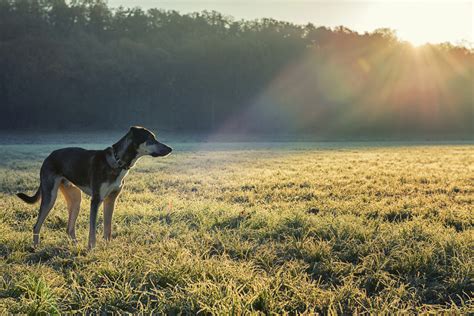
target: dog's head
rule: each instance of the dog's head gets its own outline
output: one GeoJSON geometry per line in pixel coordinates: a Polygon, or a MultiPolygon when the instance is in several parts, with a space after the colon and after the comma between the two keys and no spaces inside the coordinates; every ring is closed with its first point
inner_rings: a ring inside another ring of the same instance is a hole
{"type": "Polygon", "coordinates": [[[154,134],[146,128],[137,126],[132,126],[129,131],[128,136],[136,150],[139,156],[150,155],[153,157],[160,157],[165,156],[171,153],[172,149],[168,146],[164,144],[159,142],[154,134]]]}

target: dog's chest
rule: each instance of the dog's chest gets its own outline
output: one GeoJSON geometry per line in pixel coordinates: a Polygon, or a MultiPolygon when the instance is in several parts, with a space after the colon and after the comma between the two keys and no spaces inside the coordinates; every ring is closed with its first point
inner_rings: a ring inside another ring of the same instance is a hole
{"type": "Polygon", "coordinates": [[[100,195],[103,199],[104,198],[110,194],[112,192],[116,191],[120,189],[123,183],[123,180],[128,173],[128,170],[122,170],[114,180],[102,183],[100,187],[100,195]]]}

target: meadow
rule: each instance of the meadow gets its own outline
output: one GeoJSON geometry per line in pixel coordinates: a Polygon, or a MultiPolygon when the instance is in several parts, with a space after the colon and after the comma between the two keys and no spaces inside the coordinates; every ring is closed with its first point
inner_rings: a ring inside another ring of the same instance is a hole
{"type": "MultiPolygon", "coordinates": [[[[143,158],[130,173],[116,207],[113,222],[113,240],[107,244],[99,234],[97,249],[87,251],[89,200],[84,194],[77,226],[78,245],[71,244],[66,235],[67,210],[63,196],[59,197],[41,232],[41,246],[32,250],[32,229],[39,205],[29,206],[13,195],[19,191],[31,193],[37,189],[41,162],[52,149],[66,146],[62,144],[0,144],[0,313],[64,313],[111,312],[189,314],[274,314],[433,313],[468,314],[474,312],[474,220],[473,211],[474,189],[474,146],[468,144],[338,143],[255,143],[171,144],[175,149],[172,155],[163,159],[143,158]]],[[[102,232],[102,212],[100,212],[98,233],[102,232]]],[[[87,147],[102,148],[102,144],[83,144],[87,147]]]]}

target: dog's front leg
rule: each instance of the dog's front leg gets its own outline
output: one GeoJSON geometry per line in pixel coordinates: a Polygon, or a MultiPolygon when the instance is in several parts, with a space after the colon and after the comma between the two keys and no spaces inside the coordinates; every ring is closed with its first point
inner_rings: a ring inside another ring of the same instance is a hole
{"type": "Polygon", "coordinates": [[[91,249],[95,247],[96,241],[96,232],[97,218],[98,210],[102,202],[102,198],[101,197],[97,195],[93,195],[91,200],[90,217],[89,241],[88,245],[89,249],[91,249]]]}
{"type": "Polygon", "coordinates": [[[114,209],[116,199],[120,193],[120,189],[112,192],[105,198],[104,203],[104,239],[108,241],[111,239],[112,229],[112,217],[114,209]]]}

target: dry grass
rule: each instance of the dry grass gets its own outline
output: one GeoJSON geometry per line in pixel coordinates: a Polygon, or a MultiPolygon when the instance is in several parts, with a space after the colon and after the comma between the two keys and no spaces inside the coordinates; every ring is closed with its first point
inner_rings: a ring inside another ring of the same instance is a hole
{"type": "Polygon", "coordinates": [[[474,269],[473,201],[474,197],[474,149],[472,145],[368,147],[352,146],[296,147],[243,150],[177,150],[174,155],[162,160],[143,159],[131,173],[114,214],[114,240],[108,244],[101,240],[93,252],[86,251],[89,199],[84,199],[78,222],[79,246],[74,246],[65,238],[67,216],[64,199],[60,198],[42,229],[42,245],[34,252],[30,250],[32,230],[38,206],[28,206],[11,194],[18,191],[37,189],[39,165],[52,146],[1,146],[0,160],[0,313],[118,312],[213,313],[315,313],[434,312],[473,313],[474,269]]]}

